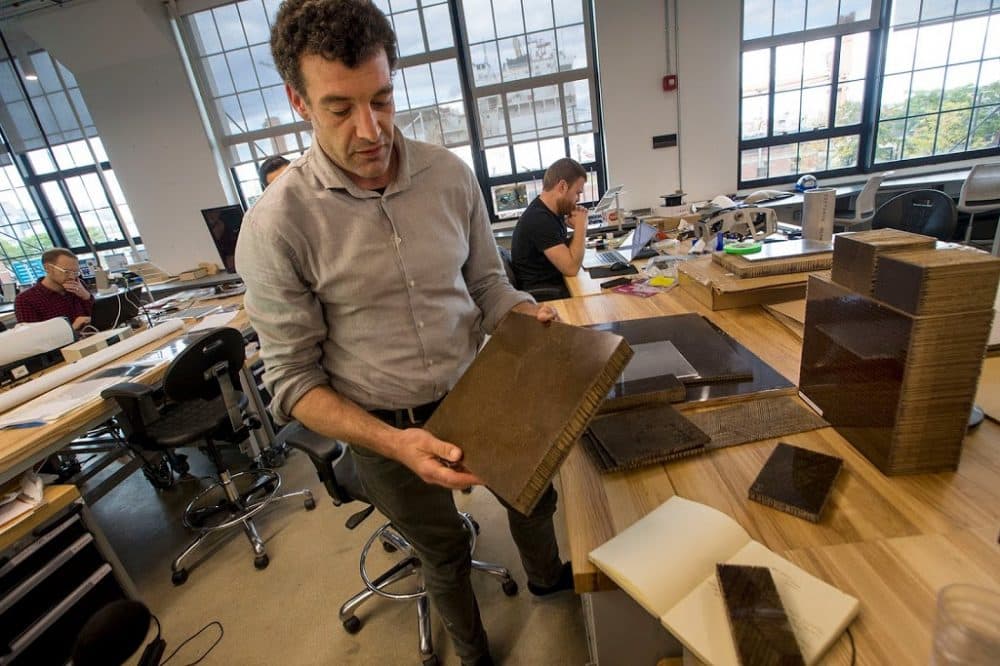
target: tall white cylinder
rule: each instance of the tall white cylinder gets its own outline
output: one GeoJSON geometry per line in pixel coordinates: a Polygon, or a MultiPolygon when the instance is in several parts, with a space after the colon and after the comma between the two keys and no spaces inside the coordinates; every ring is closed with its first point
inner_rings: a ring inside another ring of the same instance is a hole
{"type": "Polygon", "coordinates": [[[836,201],[836,190],[832,188],[817,188],[805,192],[803,196],[802,225],[802,235],[804,239],[827,242],[832,239],[834,216],[836,201]]]}

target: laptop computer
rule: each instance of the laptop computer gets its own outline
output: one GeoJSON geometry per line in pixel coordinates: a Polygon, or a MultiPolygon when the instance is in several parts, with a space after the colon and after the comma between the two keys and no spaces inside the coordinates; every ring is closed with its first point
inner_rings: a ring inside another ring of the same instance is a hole
{"type": "Polygon", "coordinates": [[[120,290],[115,294],[104,297],[100,297],[95,300],[91,316],[91,325],[100,331],[109,330],[124,325],[130,320],[138,315],[141,291],[141,285],[125,291],[120,290]]]}
{"type": "Polygon", "coordinates": [[[604,266],[608,266],[617,262],[626,263],[639,259],[656,255],[655,250],[646,248],[657,233],[657,229],[651,225],[640,221],[634,229],[627,234],[623,239],[617,250],[599,250],[587,249],[581,266],[586,269],[604,266]]]}

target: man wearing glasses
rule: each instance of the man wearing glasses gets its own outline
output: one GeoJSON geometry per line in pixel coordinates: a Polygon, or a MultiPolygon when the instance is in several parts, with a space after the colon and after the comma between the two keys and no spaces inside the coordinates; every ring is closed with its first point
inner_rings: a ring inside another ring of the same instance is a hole
{"type": "Polygon", "coordinates": [[[73,330],[77,332],[90,322],[94,300],[92,295],[79,280],[80,273],[78,260],[72,252],[64,248],[54,248],[44,252],[41,258],[46,275],[32,287],[18,294],[15,300],[15,315],[18,323],[42,322],[57,317],[65,317],[71,322],[73,330]]]}

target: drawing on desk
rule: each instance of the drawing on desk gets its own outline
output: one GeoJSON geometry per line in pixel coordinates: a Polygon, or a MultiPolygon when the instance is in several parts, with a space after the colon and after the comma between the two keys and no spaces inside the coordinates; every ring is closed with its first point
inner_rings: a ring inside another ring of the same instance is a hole
{"type": "Polygon", "coordinates": [[[717,563],[763,566],[770,570],[806,663],[815,664],[859,612],[860,604],[857,600],[801,569],[757,542],[731,517],[709,506],[675,496],[590,553],[590,560],[623,589],[703,662],[720,666],[736,666],[740,663],[732,636],[728,630],[726,611],[715,573],[717,563]]]}

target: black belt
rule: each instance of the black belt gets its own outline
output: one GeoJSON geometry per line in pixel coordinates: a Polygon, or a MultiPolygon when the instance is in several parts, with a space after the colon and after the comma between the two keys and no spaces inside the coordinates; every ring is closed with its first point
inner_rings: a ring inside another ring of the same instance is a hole
{"type": "Polygon", "coordinates": [[[369,413],[386,423],[395,427],[404,427],[421,424],[427,421],[441,402],[441,399],[433,402],[410,408],[398,409],[378,409],[370,410],[369,413]]]}

